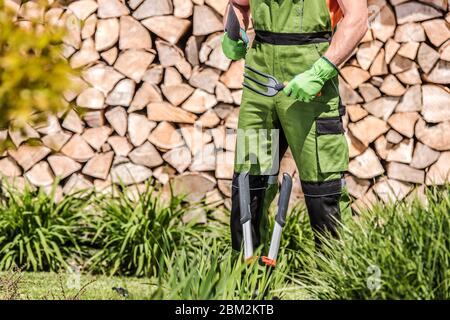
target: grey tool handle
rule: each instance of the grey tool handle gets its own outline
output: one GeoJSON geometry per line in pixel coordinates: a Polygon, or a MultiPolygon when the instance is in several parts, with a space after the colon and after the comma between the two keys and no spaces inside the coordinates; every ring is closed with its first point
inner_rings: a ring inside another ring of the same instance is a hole
{"type": "Polygon", "coordinates": [[[244,173],[239,175],[238,179],[239,189],[240,212],[241,218],[240,222],[242,226],[243,231],[244,251],[244,256],[246,261],[247,261],[253,258],[253,247],[252,230],[251,219],[250,198],[249,177],[248,173],[244,173]]]}
{"type": "Polygon", "coordinates": [[[228,14],[227,18],[227,22],[225,28],[226,33],[227,31],[228,37],[232,40],[236,41],[241,38],[240,33],[240,24],[233,5],[229,4],[228,14]]]}
{"type": "Polygon", "coordinates": [[[283,174],[283,179],[280,192],[280,196],[278,202],[278,211],[275,220],[281,227],[285,227],[284,226],[286,222],[286,219],[292,187],[292,179],[290,175],[286,173],[283,174]]]}

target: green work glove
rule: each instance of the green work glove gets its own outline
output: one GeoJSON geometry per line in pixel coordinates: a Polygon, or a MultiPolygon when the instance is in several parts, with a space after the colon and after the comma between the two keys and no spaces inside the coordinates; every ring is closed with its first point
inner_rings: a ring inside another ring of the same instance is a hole
{"type": "Polygon", "coordinates": [[[338,75],[338,71],[334,64],[330,62],[326,57],[319,58],[310,69],[298,75],[292,80],[288,84],[283,91],[287,95],[299,101],[306,102],[310,102],[322,93],[321,91],[326,81],[330,80],[338,75]]]}
{"type": "Polygon", "coordinates": [[[240,32],[242,37],[236,41],[229,38],[229,37],[226,31],[222,39],[222,49],[226,57],[232,60],[239,60],[245,57],[247,51],[247,47],[249,42],[248,37],[245,31],[241,27],[240,32]]]}

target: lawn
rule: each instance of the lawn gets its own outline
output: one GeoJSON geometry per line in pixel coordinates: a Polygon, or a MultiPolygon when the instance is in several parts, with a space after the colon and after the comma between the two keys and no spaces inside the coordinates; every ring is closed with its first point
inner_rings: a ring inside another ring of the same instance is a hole
{"type": "MultiPolygon", "coordinates": [[[[157,287],[155,279],[151,279],[132,277],[123,277],[83,274],[78,277],[70,274],[47,272],[24,272],[20,273],[2,272],[0,275],[0,300],[9,300],[13,299],[22,300],[148,300],[153,298],[157,287]]],[[[307,300],[313,298],[304,290],[301,287],[294,285],[282,289],[285,299],[302,300],[307,300]]],[[[275,296],[280,290],[274,290],[275,296]]]]}
{"type": "Polygon", "coordinates": [[[4,272],[0,274],[0,299],[55,300],[71,300],[75,299],[86,300],[100,300],[137,299],[141,300],[150,299],[155,290],[155,286],[150,284],[149,280],[144,278],[128,277],[110,277],[102,275],[82,275],[78,276],[68,273],[38,272],[29,272],[19,273],[4,272]],[[120,288],[116,291],[112,288],[120,288]],[[123,288],[126,292],[121,290],[123,288]]]}

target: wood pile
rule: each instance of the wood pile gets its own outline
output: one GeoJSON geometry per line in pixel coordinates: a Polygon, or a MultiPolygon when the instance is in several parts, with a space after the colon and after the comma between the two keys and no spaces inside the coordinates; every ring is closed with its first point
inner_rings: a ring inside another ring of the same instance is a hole
{"type": "MultiPolygon", "coordinates": [[[[63,53],[73,68],[81,68],[81,76],[73,79],[74,89],[66,92],[64,99],[74,107],[59,116],[49,116],[47,123],[26,127],[23,131],[6,130],[0,131],[0,139],[10,139],[16,148],[5,152],[0,160],[0,173],[22,186],[28,180],[33,186],[49,188],[59,178],[57,197],[90,187],[106,192],[120,182],[140,191],[144,182],[152,177],[166,186],[171,179],[176,193],[189,193],[188,199],[194,201],[204,199],[209,204],[229,207],[238,111],[242,93],[243,61],[233,62],[223,56],[221,49],[222,21],[228,0],[81,0],[69,2],[66,6],[56,5],[45,12],[40,11],[34,1],[6,0],[7,4],[17,10],[18,25],[26,25],[27,20],[38,18],[45,23],[70,26],[64,41],[63,53]]],[[[373,0],[370,4],[371,28],[355,53],[341,69],[341,96],[348,108],[347,137],[350,144],[351,163],[347,179],[350,192],[356,199],[355,210],[360,204],[369,205],[377,197],[385,201],[405,198],[418,185],[442,184],[450,179],[450,29],[449,5],[447,0],[398,1],[373,0]]],[[[292,157],[288,154],[281,166],[281,170],[297,175],[292,157]]],[[[296,182],[294,200],[302,195],[296,182]]]]}
{"type": "Polygon", "coordinates": [[[426,0],[416,1],[394,0],[369,0],[370,22],[370,29],[354,54],[341,69],[341,96],[347,108],[347,138],[349,143],[351,160],[347,182],[351,195],[357,199],[354,205],[355,209],[371,205],[376,198],[386,202],[415,195],[423,196],[423,185],[441,185],[450,181],[450,25],[449,4],[447,0],[426,0]]]}

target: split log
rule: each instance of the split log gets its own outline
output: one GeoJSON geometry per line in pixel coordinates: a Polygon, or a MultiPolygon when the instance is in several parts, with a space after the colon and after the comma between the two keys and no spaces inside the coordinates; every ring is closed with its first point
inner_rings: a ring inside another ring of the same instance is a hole
{"type": "Polygon", "coordinates": [[[411,184],[391,179],[383,179],[374,185],[373,189],[376,194],[384,203],[388,204],[394,202],[403,200],[410,192],[413,188],[411,184]]]}
{"type": "Polygon", "coordinates": [[[143,144],[147,139],[151,131],[156,127],[156,123],[148,120],[146,116],[134,113],[131,113],[128,117],[128,132],[131,143],[135,146],[139,146],[143,144]]]}
{"type": "Polygon", "coordinates": [[[50,155],[47,160],[55,176],[62,180],[76,172],[82,168],[81,164],[75,161],[69,157],[62,155],[50,155]]]}
{"type": "Polygon", "coordinates": [[[85,162],[94,156],[94,152],[87,142],[78,134],[74,134],[70,140],[64,146],[61,150],[63,154],[79,162],[85,162]]]}
{"type": "Polygon", "coordinates": [[[189,170],[193,172],[214,171],[216,166],[216,151],[214,143],[208,143],[203,148],[194,154],[191,165],[189,166],[189,170]]]}
{"type": "Polygon", "coordinates": [[[414,147],[414,140],[412,139],[404,139],[404,140],[390,149],[387,155],[386,160],[389,162],[396,162],[409,164],[412,160],[413,151],[414,147]]]}
{"type": "Polygon", "coordinates": [[[113,131],[110,127],[106,126],[103,126],[95,128],[90,128],[86,129],[82,135],[82,138],[93,148],[97,151],[99,151],[104,143],[105,143],[113,131]]]}
{"type": "Polygon", "coordinates": [[[403,136],[396,131],[392,129],[387,132],[386,137],[387,142],[388,142],[395,145],[400,143],[403,140],[403,136]]]}
{"type": "Polygon", "coordinates": [[[148,168],[144,166],[138,165],[131,163],[124,163],[112,168],[111,173],[112,183],[122,183],[126,185],[136,184],[147,181],[152,175],[152,171],[148,168]]]}
{"type": "Polygon", "coordinates": [[[368,146],[374,141],[381,135],[385,133],[389,130],[389,126],[383,121],[375,117],[371,116],[367,116],[362,120],[356,123],[352,123],[348,125],[351,132],[354,136],[366,146],[368,146]]]}
{"type": "Polygon", "coordinates": [[[399,163],[395,162],[389,162],[387,165],[387,174],[389,178],[407,182],[422,184],[424,183],[425,175],[424,171],[413,168],[406,164],[399,163]]]}
{"type": "Polygon", "coordinates": [[[133,80],[137,83],[141,81],[147,69],[156,56],[143,50],[131,49],[127,50],[120,54],[117,60],[114,65],[114,68],[129,78],[133,80]]]}
{"type": "Polygon", "coordinates": [[[391,97],[382,97],[371,102],[370,102],[363,105],[364,109],[366,110],[373,115],[384,120],[385,122],[391,116],[399,102],[399,98],[391,97]]]}
{"type": "Polygon", "coordinates": [[[25,176],[28,181],[33,185],[37,187],[40,187],[52,185],[55,179],[53,174],[47,162],[46,161],[42,161],[34,165],[32,169],[25,173],[25,176]]]}
{"type": "Polygon", "coordinates": [[[161,122],[159,121],[167,121],[181,123],[194,123],[197,118],[197,116],[178,107],[173,106],[165,101],[161,103],[150,103],[147,107],[147,115],[149,120],[161,122]]]}
{"type": "Polygon", "coordinates": [[[95,49],[98,51],[104,51],[114,46],[117,42],[119,38],[119,30],[120,26],[119,24],[119,20],[115,18],[109,19],[102,19],[98,20],[95,35],[95,49]]]}
{"type": "Polygon", "coordinates": [[[22,170],[21,169],[13,159],[9,157],[5,157],[7,158],[0,159],[0,175],[3,177],[18,177],[22,174],[22,170]]]}
{"type": "Polygon", "coordinates": [[[163,159],[178,171],[180,174],[184,172],[191,164],[191,154],[190,149],[184,146],[182,147],[174,148],[167,152],[163,155],[163,159]]]}
{"type": "Polygon", "coordinates": [[[127,123],[128,123],[126,110],[122,107],[116,107],[109,110],[105,113],[105,117],[108,121],[113,129],[121,136],[125,136],[125,135],[127,131],[127,123]]]}
{"type": "Polygon", "coordinates": [[[116,136],[118,135],[114,135],[109,137],[107,141],[114,151],[115,155],[121,157],[126,157],[133,148],[132,144],[130,143],[126,137],[116,136]]]}
{"type": "Polygon", "coordinates": [[[209,7],[205,5],[195,6],[194,10],[193,23],[193,34],[196,36],[207,35],[219,31],[223,30],[223,24],[220,16],[216,13],[209,7]]]}
{"type": "Polygon", "coordinates": [[[442,16],[442,13],[438,10],[430,6],[417,2],[408,2],[395,6],[395,10],[398,24],[402,24],[410,22],[418,22],[432,19],[438,17],[442,16]]]}
{"type": "Polygon", "coordinates": [[[76,17],[81,20],[85,20],[93,13],[97,10],[98,6],[97,2],[92,0],[82,0],[80,1],[75,1],[71,3],[68,5],[68,9],[72,12],[73,12],[76,17]]]}
{"type": "Polygon", "coordinates": [[[450,30],[446,21],[442,19],[436,19],[423,22],[422,25],[428,38],[432,44],[436,47],[440,46],[450,38],[450,30]]]}
{"type": "Polygon", "coordinates": [[[447,184],[450,180],[450,152],[443,152],[435,164],[431,166],[427,173],[426,180],[426,185],[442,185],[447,184]]]}
{"type": "Polygon", "coordinates": [[[422,85],[423,99],[423,106],[421,114],[422,114],[424,120],[429,123],[437,123],[445,121],[450,121],[450,93],[446,90],[438,86],[432,85],[422,85]]]}
{"type": "Polygon", "coordinates": [[[421,111],[422,109],[422,90],[420,85],[417,85],[410,87],[403,96],[401,100],[397,106],[395,110],[397,112],[410,112],[421,111]]]}
{"type": "Polygon", "coordinates": [[[124,76],[113,68],[102,64],[98,64],[90,68],[83,70],[82,75],[83,79],[93,87],[101,91],[104,95],[108,95],[118,82],[124,78],[124,76]]]}
{"type": "Polygon", "coordinates": [[[148,139],[154,145],[162,150],[169,150],[183,145],[184,141],[181,135],[172,124],[166,121],[162,121],[151,133],[148,139]]]}
{"type": "Polygon", "coordinates": [[[120,19],[120,33],[119,48],[120,50],[135,49],[152,49],[152,42],[151,37],[147,29],[138,21],[129,16],[122,16],[120,19]]]}
{"type": "Polygon", "coordinates": [[[158,151],[156,149],[150,142],[146,141],[145,143],[131,151],[128,156],[133,163],[151,168],[157,167],[163,164],[164,162],[158,151]]]}
{"type": "Polygon", "coordinates": [[[393,144],[391,143],[387,140],[387,136],[381,135],[375,140],[374,144],[375,150],[380,159],[385,160],[386,160],[387,156],[389,152],[393,147],[393,144]]]}
{"type": "Polygon", "coordinates": [[[415,147],[413,156],[412,160],[410,164],[413,168],[420,169],[424,169],[430,166],[437,161],[440,155],[440,152],[438,152],[419,142],[418,142],[415,147]]]}
{"type": "Polygon", "coordinates": [[[187,173],[174,177],[172,185],[174,195],[187,195],[186,200],[193,202],[197,202],[204,198],[206,193],[213,190],[216,186],[216,182],[213,178],[208,175],[201,173],[187,173]]]}
{"type": "Polygon", "coordinates": [[[427,125],[425,121],[421,119],[419,119],[416,125],[415,130],[415,134],[418,140],[433,149],[440,151],[445,151],[450,150],[450,137],[448,133],[450,129],[450,121],[443,122],[431,127],[427,125]]]}
{"type": "Polygon", "coordinates": [[[20,146],[17,150],[9,150],[8,153],[22,168],[24,171],[28,171],[31,168],[38,162],[45,158],[51,151],[50,149],[44,146],[30,146],[25,144],[20,146]]]}
{"type": "Polygon", "coordinates": [[[375,153],[371,148],[367,148],[365,152],[359,156],[350,161],[349,168],[349,172],[355,176],[361,179],[371,179],[376,177],[384,173],[384,169],[375,153]]]}
{"type": "Polygon", "coordinates": [[[133,13],[133,17],[139,20],[141,20],[149,17],[156,16],[169,15],[173,13],[173,5],[171,0],[144,0],[142,4],[136,6],[137,8],[133,13]]]}
{"type": "Polygon", "coordinates": [[[109,94],[106,99],[106,103],[111,106],[129,106],[131,103],[135,89],[135,81],[128,79],[124,79],[119,81],[113,90],[109,94]]]}
{"type": "Polygon", "coordinates": [[[82,170],[82,173],[86,175],[94,178],[103,179],[103,180],[107,178],[109,174],[110,169],[114,156],[114,152],[109,152],[105,153],[101,153],[97,154],[90,159],[85,165],[82,170]]]}
{"type": "Polygon", "coordinates": [[[119,0],[98,0],[98,9],[97,13],[98,17],[103,19],[108,18],[121,17],[119,16],[127,15],[130,13],[128,9],[125,4],[124,4],[119,0]]]}
{"type": "Polygon", "coordinates": [[[191,22],[185,19],[181,19],[173,16],[158,16],[154,17],[151,17],[144,20],[141,23],[153,33],[172,44],[176,44],[180,39],[187,31],[191,27],[191,22]]]}
{"type": "Polygon", "coordinates": [[[92,182],[89,181],[84,175],[76,173],[76,174],[71,175],[69,179],[66,183],[63,188],[63,192],[65,195],[69,195],[77,193],[91,189],[93,186],[92,182]]]}
{"type": "Polygon", "coordinates": [[[415,112],[406,112],[402,113],[396,113],[388,119],[388,124],[398,132],[407,137],[412,138],[414,134],[415,125],[419,118],[419,114],[415,112]]]}

